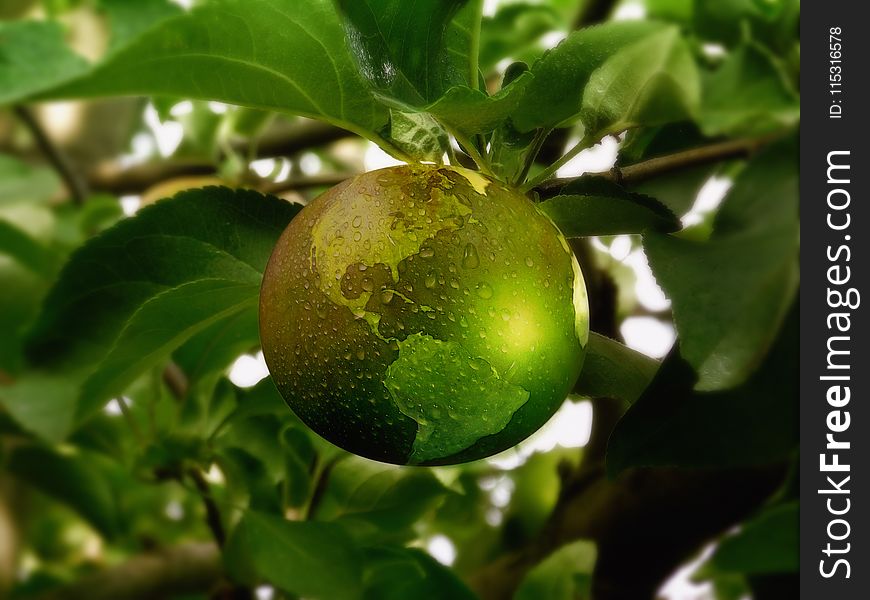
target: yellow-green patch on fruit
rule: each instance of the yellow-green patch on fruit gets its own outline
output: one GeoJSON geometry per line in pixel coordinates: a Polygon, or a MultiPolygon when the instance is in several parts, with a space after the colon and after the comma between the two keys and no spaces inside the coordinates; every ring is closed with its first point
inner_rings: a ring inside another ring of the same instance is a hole
{"type": "Polygon", "coordinates": [[[408,165],[366,173],[333,188],[304,208],[284,231],[269,261],[261,291],[260,322],[262,347],[276,386],[295,413],[321,436],[353,453],[395,464],[450,464],[486,457],[513,446],[541,427],[562,403],[581,370],[588,333],[588,312],[585,287],[577,262],[557,228],[527,198],[501,184],[464,169],[426,165],[408,165]]]}

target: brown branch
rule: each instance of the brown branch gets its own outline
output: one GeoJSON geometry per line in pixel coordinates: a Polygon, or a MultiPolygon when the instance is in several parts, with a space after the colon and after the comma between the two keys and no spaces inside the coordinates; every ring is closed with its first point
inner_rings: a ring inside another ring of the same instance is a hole
{"type": "Polygon", "coordinates": [[[14,113],[29,131],[37,145],[45,157],[62,179],[73,201],[77,204],[82,204],[89,195],[89,188],[87,182],[82,178],[63,152],[50,138],[42,126],[28,108],[19,105],[14,107],[14,113]]]}
{"type": "MultiPolygon", "coordinates": [[[[178,160],[147,163],[127,168],[122,167],[115,161],[107,162],[96,167],[87,177],[92,188],[119,195],[128,194],[137,194],[160,182],[177,177],[211,175],[216,173],[213,161],[195,160],[178,160]]],[[[282,156],[290,156],[307,149],[319,146],[352,136],[350,132],[322,122],[310,120],[304,120],[283,128],[279,127],[260,138],[256,146],[256,158],[268,158],[282,156]]],[[[235,142],[232,147],[239,152],[246,152],[248,142],[235,142]]]]}
{"type": "Polygon", "coordinates": [[[117,566],[88,575],[70,584],[37,596],[38,600],[148,600],[207,591],[213,588],[222,580],[223,572],[219,550],[214,543],[191,543],[136,556],[117,566]]]}
{"type": "Polygon", "coordinates": [[[324,174],[291,178],[282,182],[275,182],[267,181],[258,186],[261,191],[274,194],[277,194],[288,191],[295,191],[321,187],[332,187],[358,174],[355,173],[326,173],[324,174]]]}
{"type": "MultiPolygon", "coordinates": [[[[678,170],[703,164],[707,164],[750,155],[778,137],[778,135],[768,135],[757,137],[724,141],[646,160],[635,164],[605,172],[587,173],[581,177],[595,176],[626,184],[635,184],[678,170]]],[[[535,188],[542,198],[547,198],[558,194],[561,188],[579,178],[554,178],[544,182],[535,188]]]]}
{"type": "Polygon", "coordinates": [[[203,502],[206,512],[206,523],[219,547],[223,547],[226,541],[226,535],[221,518],[220,511],[211,494],[210,488],[201,471],[195,467],[187,470],[188,475],[193,482],[203,502]]]}

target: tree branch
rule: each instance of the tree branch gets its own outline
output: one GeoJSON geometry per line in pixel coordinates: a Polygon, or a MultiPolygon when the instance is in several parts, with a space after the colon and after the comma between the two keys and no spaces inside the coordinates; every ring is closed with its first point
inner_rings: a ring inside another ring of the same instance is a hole
{"type": "MultiPolygon", "coordinates": [[[[758,137],[724,141],[650,159],[621,168],[615,168],[608,172],[588,173],[582,177],[596,176],[620,183],[631,184],[639,183],[661,175],[697,165],[718,162],[732,158],[748,156],[780,136],[777,135],[767,135],[758,137]]],[[[534,188],[544,199],[557,195],[560,189],[577,178],[554,178],[544,182],[534,188]]]]}
{"type": "MultiPolygon", "coordinates": [[[[198,160],[182,160],[147,163],[126,168],[113,161],[99,165],[87,177],[93,188],[119,195],[128,194],[137,194],[162,181],[176,177],[210,175],[216,172],[214,162],[198,160]]],[[[292,155],[309,148],[316,147],[355,135],[347,131],[328,124],[312,120],[303,120],[285,128],[278,128],[260,138],[257,144],[257,158],[267,158],[292,155]]],[[[236,142],[232,145],[235,150],[243,153],[247,148],[247,143],[236,142]]]]}
{"type": "Polygon", "coordinates": [[[41,125],[27,107],[19,105],[14,107],[14,113],[30,132],[41,151],[46,158],[64,182],[73,201],[80,205],[85,201],[89,194],[88,185],[71,164],[65,154],[55,145],[41,125]]]}
{"type": "Polygon", "coordinates": [[[223,574],[219,550],[214,543],[192,543],[136,556],[117,566],[83,577],[67,586],[52,590],[36,597],[40,600],[149,600],[199,592],[212,589],[222,580],[223,574]]]}

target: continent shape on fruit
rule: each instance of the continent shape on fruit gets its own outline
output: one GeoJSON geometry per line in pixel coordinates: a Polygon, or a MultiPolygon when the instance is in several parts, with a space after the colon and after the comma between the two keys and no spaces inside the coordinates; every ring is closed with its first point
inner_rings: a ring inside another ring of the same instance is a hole
{"type": "Polygon", "coordinates": [[[303,209],[283,232],[266,269],[260,299],[260,326],[263,351],[276,386],[295,413],[316,432],[338,446],[365,457],[397,464],[450,464],[483,458],[511,447],[541,427],[562,404],[580,372],[588,336],[588,307],[584,282],[577,262],[557,227],[520,193],[466,169],[428,165],[406,165],[365,173],[332,188],[303,209]]]}

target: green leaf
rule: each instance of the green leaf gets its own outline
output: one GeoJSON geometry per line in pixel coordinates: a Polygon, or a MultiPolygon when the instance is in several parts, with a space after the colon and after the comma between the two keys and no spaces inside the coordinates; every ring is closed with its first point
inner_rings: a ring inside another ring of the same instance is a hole
{"type": "Polygon", "coordinates": [[[721,540],[715,552],[709,561],[709,566],[719,571],[753,574],[797,572],[799,567],[799,505],[797,501],[768,508],[744,524],[736,534],[730,535],[721,540]]]}
{"type": "Polygon", "coordinates": [[[700,390],[721,389],[741,383],[757,366],[772,343],[796,292],[799,274],[798,270],[797,167],[794,140],[786,140],[762,152],[741,173],[724,201],[716,220],[712,238],[704,243],[658,234],[647,234],[644,238],[644,247],[657,280],[673,303],[674,320],[679,334],[682,355],[698,370],[700,390]]]}
{"type": "Polygon", "coordinates": [[[85,71],[87,67],[85,60],[72,52],[64,43],[64,31],[57,22],[14,21],[12,22],[0,22],[0,106],[17,102],[27,97],[50,88],[70,79],[85,71]]]}
{"type": "Polygon", "coordinates": [[[404,541],[410,539],[413,525],[443,500],[448,491],[429,470],[405,469],[353,457],[349,457],[337,464],[330,474],[329,487],[317,513],[317,519],[332,520],[342,523],[359,538],[369,542],[404,541]]]}
{"type": "Polygon", "coordinates": [[[300,207],[279,199],[249,191],[210,187],[185,192],[146,208],[88,241],[71,256],[46,300],[29,340],[29,354],[35,365],[47,368],[82,368],[93,373],[84,387],[80,417],[84,417],[187,339],[220,320],[255,304],[263,269],[277,238],[300,207]]]}
{"type": "Polygon", "coordinates": [[[589,343],[582,371],[573,391],[574,394],[591,398],[613,398],[632,403],[640,396],[653,379],[659,367],[659,362],[606,337],[592,332],[589,338],[589,343]]]}
{"type": "Polygon", "coordinates": [[[479,62],[482,70],[489,71],[501,60],[526,54],[545,33],[564,29],[564,24],[556,10],[547,4],[513,3],[500,6],[494,16],[484,18],[482,23],[479,62]]]}
{"type": "Polygon", "coordinates": [[[571,123],[580,112],[585,87],[591,76],[605,61],[619,50],[662,29],[661,25],[643,21],[622,21],[582,29],[571,34],[557,46],[548,52],[532,66],[531,72],[534,76],[522,101],[513,114],[514,125],[523,132],[541,128],[547,129],[571,123]]]}
{"type": "Polygon", "coordinates": [[[60,182],[54,172],[49,168],[30,165],[10,156],[0,155],[0,206],[21,202],[48,200],[60,191],[60,182]]]}
{"type": "Polygon", "coordinates": [[[62,454],[43,446],[18,446],[10,455],[6,466],[13,475],[73,509],[105,536],[111,537],[117,532],[119,519],[117,503],[113,490],[104,474],[96,468],[91,458],[81,454],[62,454]]]}
{"type": "Polygon", "coordinates": [[[665,205],[650,197],[630,192],[616,184],[600,178],[590,178],[575,181],[561,190],[560,194],[539,204],[538,208],[552,220],[566,237],[598,236],[637,233],[647,231],[672,232],[681,229],[681,222],[665,205]]]}
{"type": "Polygon", "coordinates": [[[174,18],[167,19],[112,54],[86,76],[45,94],[45,98],[65,98],[116,95],[160,95],[217,101],[319,118],[378,141],[377,133],[387,125],[388,113],[374,98],[368,85],[360,75],[348,48],[339,17],[331,3],[320,0],[215,0],[174,18]]]}
{"type": "Polygon", "coordinates": [[[41,275],[51,275],[57,262],[57,256],[41,243],[11,223],[7,222],[0,214],[0,254],[4,254],[12,258],[22,265],[41,275]]]}
{"type": "Polygon", "coordinates": [[[544,598],[548,600],[590,600],[592,573],[597,556],[597,549],[593,542],[581,540],[561,547],[528,572],[514,595],[514,600],[536,600],[544,598]]]}
{"type": "Polygon", "coordinates": [[[797,446],[798,406],[798,309],[794,304],[790,315],[764,362],[744,384],[728,390],[709,392],[696,391],[697,376],[691,366],[675,351],[666,359],[650,386],[619,422],[610,437],[607,452],[607,471],[612,476],[629,467],[650,466],[710,467],[719,468],[766,464],[787,459],[797,446]]]}
{"type": "Polygon", "coordinates": [[[262,579],[289,593],[305,597],[332,600],[359,598],[362,585],[362,556],[341,528],[335,524],[318,522],[295,522],[253,511],[247,511],[232,533],[224,553],[227,570],[238,579],[253,584],[252,575],[262,579]]]}
{"type": "Polygon", "coordinates": [[[678,28],[674,26],[664,28],[620,50],[602,64],[590,77],[583,94],[581,119],[588,133],[613,133],[639,125],[653,125],[681,120],[696,114],[700,99],[700,79],[694,59],[678,28]]]}
{"type": "Polygon", "coordinates": [[[83,417],[99,409],[109,397],[119,395],[141,373],[156,365],[175,348],[195,334],[216,322],[257,305],[259,284],[213,279],[204,279],[183,284],[165,291],[146,301],[130,318],[110,352],[84,384],[82,392],[83,404],[78,408],[83,417]]]}
{"type": "Polygon", "coordinates": [[[445,42],[449,24],[466,0],[419,0],[411,3],[401,0],[335,0],[343,18],[351,51],[359,63],[361,72],[380,93],[410,105],[428,104],[439,98],[452,86],[472,83],[465,61],[454,61],[450,49],[445,42]]]}
{"type": "Polygon", "coordinates": [[[699,122],[706,135],[757,135],[795,125],[800,119],[799,97],[792,87],[783,70],[772,55],[759,44],[750,42],[742,45],[732,52],[721,66],[705,80],[699,122]]]}
{"type": "Polygon", "coordinates": [[[473,600],[477,598],[453,572],[436,561],[432,557],[418,549],[410,549],[387,546],[365,547],[366,565],[365,578],[366,584],[363,597],[367,600],[404,600],[412,598],[416,600],[473,600]]]}
{"type": "Polygon", "coordinates": [[[39,365],[66,362],[91,363],[104,357],[130,319],[148,301],[169,290],[202,280],[217,280],[257,286],[276,239],[301,207],[276,198],[251,191],[209,187],[180,193],[173,198],[145,208],[132,218],[124,220],[89,241],[72,255],[48,297],[31,337],[30,349],[33,360],[39,365]]]}
{"type": "Polygon", "coordinates": [[[133,3],[129,0],[99,0],[99,6],[105,13],[108,19],[111,32],[110,51],[122,47],[156,24],[165,19],[179,15],[183,12],[180,6],[167,0],[137,0],[133,3]]]}
{"type": "Polygon", "coordinates": [[[173,353],[173,359],[185,374],[191,386],[213,374],[221,372],[228,368],[236,358],[259,345],[258,319],[258,307],[249,307],[220,320],[193,336],[173,353]]]}
{"type": "Polygon", "coordinates": [[[0,402],[14,419],[23,427],[50,442],[60,442],[71,432],[74,424],[79,394],[79,386],[82,378],[79,373],[70,374],[41,371],[29,371],[9,386],[0,386],[0,402]]]}
{"type": "Polygon", "coordinates": [[[424,112],[404,112],[399,110],[391,109],[390,130],[390,138],[403,152],[420,160],[433,162],[441,164],[445,153],[449,150],[449,136],[443,128],[431,115],[424,112]]]}

